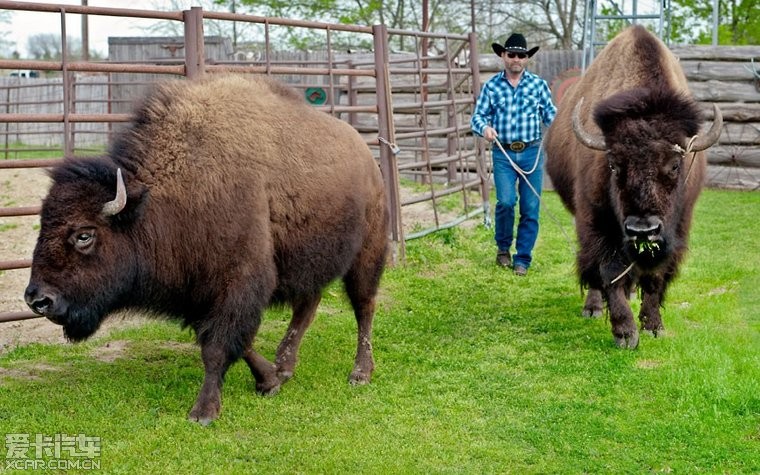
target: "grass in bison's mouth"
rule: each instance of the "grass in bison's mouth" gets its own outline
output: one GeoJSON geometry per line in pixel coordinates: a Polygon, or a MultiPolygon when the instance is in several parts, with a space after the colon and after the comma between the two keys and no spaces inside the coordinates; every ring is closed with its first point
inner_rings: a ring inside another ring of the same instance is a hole
{"type": "Polygon", "coordinates": [[[638,254],[640,255],[645,253],[649,253],[650,255],[654,256],[655,252],[660,249],[659,243],[651,241],[645,240],[637,240],[633,242],[638,254]]]}

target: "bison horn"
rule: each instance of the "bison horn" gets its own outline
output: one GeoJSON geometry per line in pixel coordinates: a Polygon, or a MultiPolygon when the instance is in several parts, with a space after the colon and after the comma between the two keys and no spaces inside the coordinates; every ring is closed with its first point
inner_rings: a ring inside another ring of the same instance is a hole
{"type": "Polygon", "coordinates": [[[124,209],[127,200],[127,196],[124,182],[120,167],[117,172],[116,197],[111,201],[105,203],[102,209],[102,215],[107,217],[116,215],[117,214],[124,209]]]}
{"type": "Polygon", "coordinates": [[[607,149],[604,137],[600,134],[596,135],[590,133],[583,128],[580,117],[580,111],[584,98],[581,98],[574,108],[572,116],[572,123],[574,132],[579,141],[588,148],[603,151],[607,149]]]}
{"type": "Polygon", "coordinates": [[[701,151],[706,149],[712,145],[719,139],[723,123],[722,114],[716,104],[713,104],[714,116],[712,125],[708,132],[703,136],[698,136],[692,145],[691,150],[694,151],[701,151]]]}

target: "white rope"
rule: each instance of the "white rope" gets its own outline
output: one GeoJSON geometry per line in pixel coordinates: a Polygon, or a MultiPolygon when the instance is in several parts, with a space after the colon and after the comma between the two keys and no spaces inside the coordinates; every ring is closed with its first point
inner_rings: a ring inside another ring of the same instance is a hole
{"type": "Polygon", "coordinates": [[[630,272],[634,265],[633,261],[622,273],[610,282],[610,285],[614,284],[630,272]]]}
{"type": "Polygon", "coordinates": [[[531,170],[527,171],[522,170],[509,156],[501,144],[497,137],[494,140],[502,152],[507,158],[511,165],[519,174],[523,175],[529,175],[533,173],[536,169],[539,162],[540,154],[540,148],[538,153],[536,155],[536,159],[531,170]]]}
{"type": "Polygon", "coordinates": [[[699,135],[695,135],[691,137],[687,144],[687,148],[684,152],[684,157],[686,157],[690,151],[692,153],[692,157],[690,165],[684,182],[688,182],[694,163],[696,156],[697,151],[692,151],[693,145],[698,136],[699,135]]]}

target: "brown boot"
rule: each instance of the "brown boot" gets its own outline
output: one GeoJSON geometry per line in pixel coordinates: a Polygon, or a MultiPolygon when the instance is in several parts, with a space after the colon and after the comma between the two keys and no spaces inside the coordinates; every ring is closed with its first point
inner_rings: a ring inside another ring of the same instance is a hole
{"type": "Polygon", "coordinates": [[[498,251],[496,258],[497,264],[502,267],[509,268],[512,264],[511,257],[509,251],[498,251]]]}
{"type": "Polygon", "coordinates": [[[514,274],[518,276],[525,276],[527,273],[527,268],[523,266],[518,264],[519,265],[515,265],[514,270],[514,274]]]}

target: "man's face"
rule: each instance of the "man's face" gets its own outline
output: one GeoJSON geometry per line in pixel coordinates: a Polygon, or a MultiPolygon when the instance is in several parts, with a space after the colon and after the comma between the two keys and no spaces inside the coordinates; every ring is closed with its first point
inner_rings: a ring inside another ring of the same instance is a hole
{"type": "Polygon", "coordinates": [[[501,55],[507,70],[512,73],[517,74],[521,73],[525,68],[528,58],[527,54],[523,53],[518,53],[508,52],[504,51],[501,55]]]}

